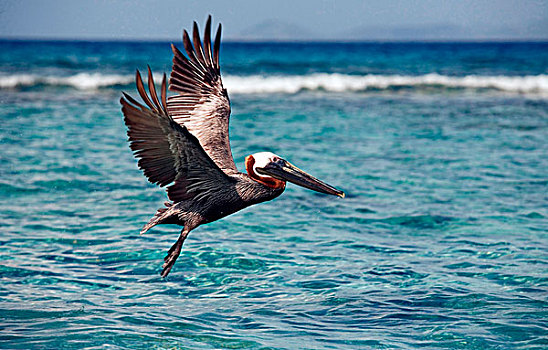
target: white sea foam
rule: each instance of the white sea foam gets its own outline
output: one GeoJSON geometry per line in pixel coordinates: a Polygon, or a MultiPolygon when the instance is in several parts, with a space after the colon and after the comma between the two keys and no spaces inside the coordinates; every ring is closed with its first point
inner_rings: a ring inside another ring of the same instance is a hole
{"type": "Polygon", "coordinates": [[[83,90],[92,90],[105,87],[120,85],[126,85],[132,82],[134,78],[129,75],[124,75],[93,73],[80,73],[70,76],[42,76],[31,74],[20,74],[0,76],[0,88],[5,89],[20,87],[26,87],[40,85],[63,86],[69,86],[83,90]]]}
{"type": "Polygon", "coordinates": [[[454,88],[493,89],[504,91],[520,93],[548,93],[548,75],[524,76],[488,76],[470,75],[462,77],[445,76],[433,73],[425,75],[414,76],[406,75],[361,75],[327,74],[317,73],[319,74],[284,76],[227,76],[223,78],[226,88],[233,93],[295,93],[302,90],[321,90],[337,92],[352,91],[364,91],[370,89],[386,89],[400,87],[429,87],[454,88]]]}
{"type": "MultiPolygon", "coordinates": [[[[470,75],[461,77],[440,75],[435,73],[417,76],[407,75],[354,75],[317,73],[306,75],[260,75],[240,76],[228,75],[223,77],[224,84],[230,93],[248,94],[263,93],[296,93],[303,90],[319,90],[333,92],[380,90],[402,87],[417,88],[426,87],[476,89],[489,89],[517,93],[548,95],[548,75],[522,76],[490,76],[470,75]]],[[[59,86],[68,86],[83,90],[92,90],[109,87],[132,84],[134,80],[134,75],[124,75],[93,73],[79,73],[71,76],[43,76],[28,74],[0,75],[0,89],[9,89],[42,85],[59,86]]]]}

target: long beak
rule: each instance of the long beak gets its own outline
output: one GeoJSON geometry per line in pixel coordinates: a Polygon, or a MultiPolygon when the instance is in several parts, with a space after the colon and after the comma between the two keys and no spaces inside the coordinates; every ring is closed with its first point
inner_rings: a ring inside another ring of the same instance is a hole
{"type": "Polygon", "coordinates": [[[282,159],[275,163],[268,163],[265,167],[255,169],[260,173],[271,176],[280,180],[284,180],[309,189],[319,192],[332,195],[336,195],[344,199],[345,195],[344,192],[337,189],[331,186],[308,174],[285,160],[282,159]]]}

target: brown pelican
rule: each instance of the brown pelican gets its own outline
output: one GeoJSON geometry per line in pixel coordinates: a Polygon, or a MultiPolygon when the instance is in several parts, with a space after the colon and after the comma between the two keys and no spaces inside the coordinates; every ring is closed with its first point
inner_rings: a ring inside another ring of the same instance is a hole
{"type": "Polygon", "coordinates": [[[187,57],[172,44],[174,54],[172,70],[169,80],[169,90],[178,94],[166,98],[166,75],[164,74],[159,98],[156,91],[150,67],[148,69],[148,88],[150,95],[146,91],[140,73],[136,72],[136,87],[144,103],[143,105],[127,94],[120,100],[131,148],[138,159],[138,165],[150,182],[162,186],[167,186],[167,195],[171,202],[167,202],[143,228],[141,234],[158,224],[176,224],[183,227],[177,242],[172,246],[164,260],[162,277],[167,276],[181,251],[183,243],[190,231],[203,224],[217,220],[251,205],[274,199],[284,191],[287,181],[319,192],[344,197],[344,193],[306,173],[280,157],[269,152],[256,153],[245,158],[246,175],[238,171],[233,159],[229,142],[229,127],[230,105],[228,96],[221,79],[219,61],[221,29],[219,24],[213,47],[211,41],[211,15],[206,22],[203,45],[200,38],[198,27],[194,21],[192,42],[187,31],[183,31],[183,42],[187,57]]]}

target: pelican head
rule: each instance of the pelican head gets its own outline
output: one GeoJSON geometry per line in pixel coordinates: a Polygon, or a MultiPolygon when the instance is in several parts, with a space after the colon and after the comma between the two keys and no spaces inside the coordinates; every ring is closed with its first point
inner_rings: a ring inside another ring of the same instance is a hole
{"type": "Polygon", "coordinates": [[[327,194],[334,195],[344,198],[344,192],[337,189],[308,174],[282,158],[270,152],[260,152],[246,157],[246,169],[249,175],[252,179],[269,187],[274,188],[285,188],[286,181],[290,182],[303,187],[319,192],[327,194]]]}

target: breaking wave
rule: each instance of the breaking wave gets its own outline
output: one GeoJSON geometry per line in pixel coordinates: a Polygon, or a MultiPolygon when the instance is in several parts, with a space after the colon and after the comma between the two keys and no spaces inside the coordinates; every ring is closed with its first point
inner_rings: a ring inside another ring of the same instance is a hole
{"type": "Polygon", "coordinates": [[[124,75],[93,73],[80,73],[70,76],[42,76],[31,74],[20,74],[0,76],[0,89],[10,89],[22,87],[47,86],[67,86],[82,90],[92,90],[109,87],[127,85],[134,81],[134,77],[129,75],[124,75]]]}
{"type": "MultiPolygon", "coordinates": [[[[228,75],[223,77],[224,83],[230,93],[248,94],[263,93],[296,93],[303,90],[337,92],[355,92],[371,90],[385,90],[401,88],[418,89],[422,88],[453,89],[486,89],[517,93],[523,93],[548,94],[548,75],[514,76],[491,76],[469,75],[460,77],[442,75],[434,73],[416,76],[408,75],[349,75],[334,73],[317,73],[306,75],[258,75],[242,76],[228,75]]],[[[93,73],[80,73],[69,76],[43,76],[28,74],[0,75],[0,89],[12,89],[24,87],[53,86],[66,86],[82,90],[93,90],[112,87],[129,85],[133,83],[134,75],[124,75],[93,73]]]]}
{"type": "Polygon", "coordinates": [[[292,76],[228,76],[223,79],[228,90],[233,93],[295,93],[302,90],[320,90],[336,92],[376,90],[383,90],[401,87],[418,88],[425,87],[473,89],[491,89],[510,92],[523,93],[548,93],[548,75],[526,76],[485,76],[471,75],[460,77],[446,76],[433,73],[419,76],[401,75],[365,75],[361,76],[353,75],[319,73],[310,75],[292,76]]]}

